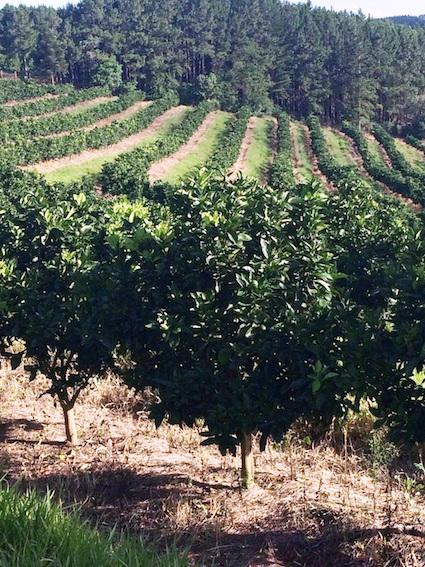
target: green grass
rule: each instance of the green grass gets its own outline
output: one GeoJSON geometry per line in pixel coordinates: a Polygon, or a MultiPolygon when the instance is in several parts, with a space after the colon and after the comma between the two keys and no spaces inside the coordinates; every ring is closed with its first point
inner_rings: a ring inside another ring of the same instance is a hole
{"type": "Polygon", "coordinates": [[[65,166],[44,175],[48,181],[52,183],[54,182],[69,183],[77,181],[90,174],[96,174],[100,172],[104,164],[105,164],[115,160],[118,154],[117,155],[105,157],[99,157],[88,160],[81,164],[65,166]]]}
{"type": "Polygon", "coordinates": [[[307,141],[305,129],[303,127],[302,123],[296,121],[292,121],[291,126],[293,133],[293,143],[295,144],[294,151],[298,158],[298,172],[300,176],[306,180],[309,180],[313,175],[313,166],[308,151],[307,141]]]}
{"type": "Polygon", "coordinates": [[[192,152],[185,156],[182,160],[168,171],[163,180],[172,184],[176,184],[189,175],[194,170],[202,166],[208,159],[212,153],[217,143],[218,138],[224,130],[231,115],[231,113],[220,111],[213,122],[207,130],[201,140],[196,147],[196,151],[192,152]]]}
{"type": "Polygon", "coordinates": [[[397,148],[402,154],[409,164],[418,170],[418,171],[425,172],[425,158],[422,152],[412,146],[411,146],[404,141],[398,138],[395,138],[395,143],[397,148]]]}
{"type": "Polygon", "coordinates": [[[270,163],[272,151],[270,141],[270,134],[272,126],[271,118],[267,117],[263,117],[257,119],[253,134],[253,139],[247,153],[245,167],[243,173],[247,176],[259,180],[263,179],[267,168],[270,163]]]}
{"type": "Polygon", "coordinates": [[[16,489],[0,486],[0,567],[36,567],[44,565],[58,567],[189,567],[186,559],[171,551],[161,556],[145,546],[140,539],[119,536],[113,532],[105,533],[97,531],[81,520],[75,513],[65,513],[63,509],[53,503],[51,495],[40,497],[34,492],[20,494],[16,489]]]}
{"type": "Polygon", "coordinates": [[[372,157],[379,165],[384,166],[386,165],[383,156],[382,150],[380,146],[378,141],[372,136],[366,138],[366,139],[369,151],[372,157]]]}
{"type": "Polygon", "coordinates": [[[331,154],[335,159],[340,166],[356,166],[356,162],[351,153],[349,142],[342,136],[330,128],[324,127],[323,131],[326,143],[331,154]]]}
{"type": "MultiPolygon", "coordinates": [[[[46,180],[52,183],[54,182],[69,183],[81,180],[84,176],[93,174],[95,175],[100,172],[104,164],[114,161],[120,155],[118,151],[116,154],[105,157],[100,156],[95,158],[90,159],[83,163],[65,166],[46,174],[46,180]]],[[[133,149],[147,145],[156,141],[161,137],[167,135],[170,129],[182,121],[187,111],[185,111],[170,118],[160,129],[144,140],[139,145],[135,145],[133,149]]]]}

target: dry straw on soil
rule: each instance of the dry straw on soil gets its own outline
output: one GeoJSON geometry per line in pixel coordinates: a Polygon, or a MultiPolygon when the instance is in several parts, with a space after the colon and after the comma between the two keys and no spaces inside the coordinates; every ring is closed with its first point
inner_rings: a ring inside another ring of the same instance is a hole
{"type": "Polygon", "coordinates": [[[282,446],[270,445],[265,454],[257,454],[258,486],[244,494],[239,491],[237,461],[230,457],[221,457],[215,448],[200,448],[199,431],[165,425],[156,430],[146,417],[146,397],[135,396],[112,376],[94,386],[83,395],[77,414],[83,440],[78,450],[63,446],[63,428],[60,408],[55,408],[49,396],[38,399],[44,385],[41,380],[29,386],[23,373],[3,371],[0,380],[0,429],[2,468],[8,479],[39,488],[51,487],[68,502],[77,502],[88,517],[144,535],[161,547],[175,540],[182,547],[189,546],[196,565],[237,567],[272,566],[344,567],[425,566],[424,496],[406,490],[405,473],[400,469],[397,474],[370,466],[370,456],[366,458],[358,448],[369,434],[370,423],[365,415],[352,424],[346,444],[329,440],[314,444],[301,429],[293,432],[282,446]]]}

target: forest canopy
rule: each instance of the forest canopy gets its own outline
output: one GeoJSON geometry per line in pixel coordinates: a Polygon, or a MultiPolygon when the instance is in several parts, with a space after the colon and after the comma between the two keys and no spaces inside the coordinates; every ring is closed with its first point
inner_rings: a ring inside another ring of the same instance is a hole
{"type": "Polygon", "coordinates": [[[167,91],[178,90],[183,100],[191,102],[205,98],[219,98],[223,107],[233,109],[249,104],[254,110],[268,110],[273,102],[301,118],[315,112],[334,124],[349,119],[359,123],[374,120],[404,123],[416,117],[422,105],[425,82],[425,29],[399,25],[389,20],[371,20],[364,16],[313,8],[310,4],[295,5],[273,0],[84,0],[62,9],[5,6],[0,12],[0,69],[27,78],[34,77],[55,82],[71,82],[80,87],[99,85],[99,78],[109,84],[119,84],[120,74],[123,81],[135,83],[150,96],[161,96],[167,91]]]}

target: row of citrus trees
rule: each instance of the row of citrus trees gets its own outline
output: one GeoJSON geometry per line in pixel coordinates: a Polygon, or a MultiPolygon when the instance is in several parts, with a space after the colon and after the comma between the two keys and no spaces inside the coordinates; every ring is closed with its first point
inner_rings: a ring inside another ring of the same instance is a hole
{"type": "Polygon", "coordinates": [[[17,101],[49,94],[57,94],[66,91],[66,87],[41,84],[34,82],[2,79],[0,85],[0,103],[15,100],[17,101]]]}
{"type": "Polygon", "coordinates": [[[20,119],[4,121],[0,134],[0,141],[5,143],[23,140],[31,138],[61,133],[89,126],[98,121],[125,110],[144,98],[144,94],[140,91],[137,91],[124,95],[118,98],[103,102],[92,107],[75,112],[59,112],[45,116],[27,119],[24,120],[20,119]]]}
{"type": "Polygon", "coordinates": [[[5,105],[0,107],[0,118],[3,120],[12,120],[45,114],[58,111],[70,106],[102,96],[110,95],[109,89],[102,87],[94,87],[86,89],[77,90],[68,85],[61,94],[54,97],[44,98],[33,101],[22,101],[20,105],[7,106],[5,105]]]}
{"type": "Polygon", "coordinates": [[[143,192],[147,189],[149,168],[154,162],[175,152],[193,135],[211,111],[216,108],[216,101],[204,101],[194,108],[186,112],[182,121],[170,128],[168,132],[153,143],[120,155],[117,159],[110,163],[105,164],[97,180],[105,193],[111,195],[128,195],[143,192]]]}
{"type": "Polygon", "coordinates": [[[126,119],[113,122],[112,124],[87,130],[78,130],[63,136],[32,139],[20,139],[3,147],[0,153],[0,162],[3,166],[18,165],[26,165],[79,153],[87,149],[94,149],[113,144],[124,138],[137,133],[148,126],[154,119],[176,103],[176,95],[171,95],[158,100],[126,119]]]}
{"type": "Polygon", "coordinates": [[[382,143],[391,160],[393,168],[388,166],[371,153],[366,139],[363,133],[357,127],[347,122],[343,124],[343,131],[352,138],[363,160],[364,167],[373,179],[384,184],[391,189],[409,198],[422,205],[425,205],[425,194],[420,179],[414,170],[406,161],[396,147],[393,138],[382,128],[378,126],[374,127],[374,132],[379,142],[382,143]]]}
{"type": "Polygon", "coordinates": [[[32,379],[41,371],[50,381],[50,392],[63,408],[68,440],[77,442],[73,409],[80,393],[94,377],[102,377],[109,368],[119,372],[127,384],[141,390],[154,387],[160,396],[150,413],[159,425],[166,416],[172,424],[204,425],[204,444],[217,444],[223,453],[241,448],[243,486],[253,483],[252,441],[257,434],[263,450],[269,438],[279,441],[297,419],[329,421],[359,407],[366,398],[379,422],[408,441],[425,441],[425,431],[420,425],[425,418],[423,366],[425,268],[421,221],[401,203],[384,197],[376,190],[346,175],[336,194],[326,194],[317,183],[295,188],[290,178],[288,121],[284,115],[280,119],[279,144],[272,186],[266,190],[243,177],[231,183],[206,171],[175,189],[165,186],[141,193],[132,173],[136,160],[120,171],[121,185],[114,188],[135,197],[122,196],[107,200],[97,197],[92,187],[52,187],[25,172],[3,171],[0,180],[0,280],[1,334],[6,343],[18,338],[26,348],[12,357],[16,366],[25,355],[32,379]]]}

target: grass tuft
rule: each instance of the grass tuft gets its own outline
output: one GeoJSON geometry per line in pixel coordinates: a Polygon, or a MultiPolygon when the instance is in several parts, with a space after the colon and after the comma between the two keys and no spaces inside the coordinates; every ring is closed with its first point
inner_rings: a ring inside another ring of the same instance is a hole
{"type": "Polygon", "coordinates": [[[105,534],[92,528],[78,517],[75,512],[65,513],[62,507],[54,503],[52,493],[48,493],[43,497],[38,496],[33,490],[22,495],[17,489],[3,485],[0,489],[0,567],[35,567],[41,565],[51,565],[57,567],[187,567],[187,561],[172,551],[160,556],[145,546],[141,540],[120,536],[112,531],[105,534]]]}

